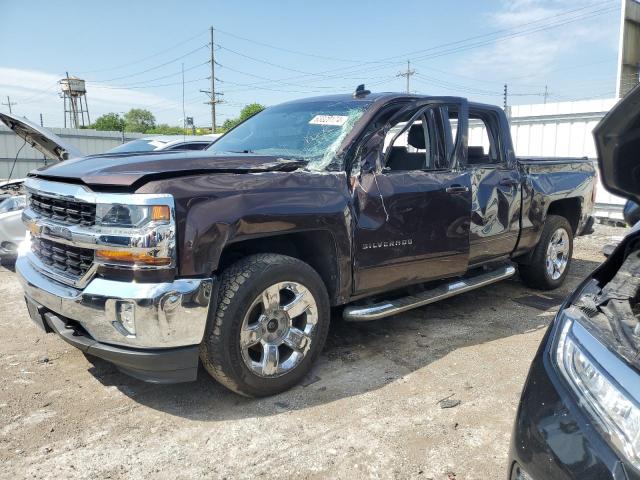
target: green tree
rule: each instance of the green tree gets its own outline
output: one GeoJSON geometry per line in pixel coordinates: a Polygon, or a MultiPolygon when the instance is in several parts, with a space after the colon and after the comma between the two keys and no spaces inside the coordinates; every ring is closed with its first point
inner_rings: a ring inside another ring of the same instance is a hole
{"type": "Polygon", "coordinates": [[[178,126],[173,126],[166,124],[157,124],[156,126],[145,131],[145,133],[151,134],[174,135],[181,135],[186,134],[191,135],[191,129],[184,129],[178,126]]]}
{"type": "Polygon", "coordinates": [[[232,119],[228,119],[224,121],[222,125],[218,130],[224,132],[225,132],[233,128],[240,122],[239,118],[236,118],[232,119]]]}
{"type": "Polygon", "coordinates": [[[247,105],[241,110],[239,118],[240,121],[243,121],[265,109],[266,108],[264,105],[257,103],[252,103],[247,105]]]}
{"type": "Polygon", "coordinates": [[[91,127],[92,128],[97,130],[106,131],[122,131],[124,127],[125,123],[124,119],[120,115],[116,113],[107,113],[97,118],[91,127]]]}
{"type": "Polygon", "coordinates": [[[124,116],[125,126],[125,130],[131,132],[136,132],[145,133],[149,130],[155,127],[155,117],[150,111],[143,109],[134,109],[129,110],[124,116]]]}
{"type": "Polygon", "coordinates": [[[266,108],[264,105],[257,103],[252,103],[247,105],[241,110],[238,118],[231,119],[227,119],[222,125],[219,130],[225,132],[233,128],[240,123],[245,120],[258,113],[266,108]]]}

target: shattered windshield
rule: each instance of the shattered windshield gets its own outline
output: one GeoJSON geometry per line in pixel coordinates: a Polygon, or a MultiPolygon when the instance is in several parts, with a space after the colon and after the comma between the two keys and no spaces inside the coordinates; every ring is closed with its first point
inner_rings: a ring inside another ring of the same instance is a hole
{"type": "Polygon", "coordinates": [[[306,160],[309,168],[315,170],[325,169],[332,162],[341,143],[371,103],[367,101],[350,100],[352,101],[314,101],[281,105],[268,108],[247,120],[214,143],[208,150],[219,153],[231,152],[270,155],[306,160]]]}

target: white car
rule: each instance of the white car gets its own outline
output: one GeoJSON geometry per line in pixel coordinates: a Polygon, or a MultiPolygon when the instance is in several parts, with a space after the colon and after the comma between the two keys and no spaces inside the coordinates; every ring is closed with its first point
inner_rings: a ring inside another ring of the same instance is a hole
{"type": "Polygon", "coordinates": [[[195,136],[169,135],[154,136],[142,138],[130,141],[107,151],[108,154],[115,153],[120,153],[167,150],[203,150],[210,146],[220,135],[213,135],[195,136]]]}
{"type": "Polygon", "coordinates": [[[25,228],[21,219],[22,211],[25,207],[26,203],[26,195],[15,195],[0,200],[0,260],[9,259],[15,259],[19,243],[25,238],[25,228]]]}

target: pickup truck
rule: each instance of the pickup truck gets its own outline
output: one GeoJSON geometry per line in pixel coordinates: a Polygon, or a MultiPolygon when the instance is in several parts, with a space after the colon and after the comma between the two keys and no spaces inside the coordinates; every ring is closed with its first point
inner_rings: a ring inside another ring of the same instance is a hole
{"type": "Polygon", "coordinates": [[[469,102],[463,98],[368,92],[362,85],[353,93],[300,100],[270,107],[233,128],[205,151],[114,154],[73,159],[30,173],[25,182],[29,202],[22,215],[30,237],[21,245],[16,267],[31,318],[47,332],[55,333],[87,354],[107,359],[129,375],[151,382],[195,381],[200,361],[210,375],[233,391],[248,396],[268,396],[292,387],[306,375],[323,348],[333,307],[340,307],[345,321],[377,320],[510,277],[518,271],[523,281],[534,288],[553,289],[563,283],[571,261],[573,237],[591,231],[595,170],[588,159],[536,159],[515,157],[507,116],[499,107],[469,102]]]}

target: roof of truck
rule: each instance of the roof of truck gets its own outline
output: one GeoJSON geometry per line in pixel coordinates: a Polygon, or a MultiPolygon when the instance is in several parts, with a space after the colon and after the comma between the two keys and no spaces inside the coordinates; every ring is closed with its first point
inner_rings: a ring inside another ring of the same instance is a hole
{"type": "MultiPolygon", "coordinates": [[[[372,103],[378,101],[387,101],[399,99],[418,99],[441,98],[446,98],[452,101],[461,100],[465,100],[465,97],[448,96],[428,95],[411,94],[399,92],[371,92],[371,93],[357,97],[352,94],[337,94],[304,98],[293,100],[283,104],[290,104],[311,102],[318,101],[334,101],[338,102],[355,101],[360,101],[364,103],[372,103]]],[[[501,109],[501,107],[495,105],[476,102],[468,102],[469,107],[480,109],[501,109]]]]}

